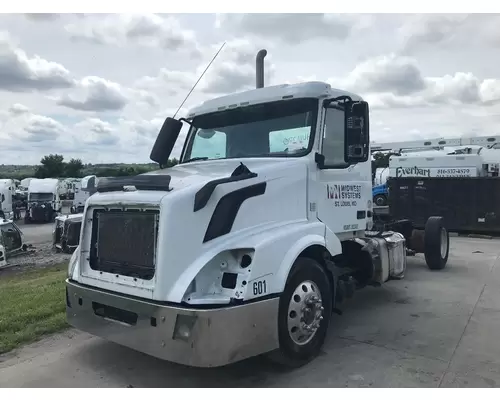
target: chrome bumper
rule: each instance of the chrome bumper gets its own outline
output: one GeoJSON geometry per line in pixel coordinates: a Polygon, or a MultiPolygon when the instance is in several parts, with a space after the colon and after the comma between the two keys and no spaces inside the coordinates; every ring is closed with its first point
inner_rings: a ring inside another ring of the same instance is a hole
{"type": "Polygon", "coordinates": [[[274,350],[279,346],[277,324],[279,299],[275,298],[243,305],[214,309],[194,309],[160,305],[144,300],[134,299],[83,286],[66,279],[67,299],[67,317],[69,324],[78,329],[164,360],[197,367],[217,367],[274,350]]]}

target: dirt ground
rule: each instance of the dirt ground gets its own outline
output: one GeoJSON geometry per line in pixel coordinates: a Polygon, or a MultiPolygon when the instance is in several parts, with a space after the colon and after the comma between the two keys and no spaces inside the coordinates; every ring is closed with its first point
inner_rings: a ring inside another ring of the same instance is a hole
{"type": "MultiPolygon", "coordinates": [[[[20,228],[23,234],[23,242],[30,246],[27,252],[13,256],[8,259],[8,266],[0,270],[0,276],[8,274],[16,273],[28,268],[35,268],[48,266],[68,261],[71,255],[62,253],[56,253],[52,247],[52,231],[55,223],[31,224],[24,224],[24,220],[22,217],[20,221],[15,221],[16,225],[20,228]]],[[[64,207],[62,213],[67,213],[70,208],[64,207]]]]}

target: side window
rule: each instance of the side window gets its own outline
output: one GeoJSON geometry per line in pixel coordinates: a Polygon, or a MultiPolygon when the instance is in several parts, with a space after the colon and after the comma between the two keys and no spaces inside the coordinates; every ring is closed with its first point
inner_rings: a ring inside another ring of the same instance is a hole
{"type": "Polygon", "coordinates": [[[311,127],[302,127],[298,128],[278,131],[273,131],[269,133],[269,145],[270,153],[281,152],[286,151],[290,153],[308,148],[311,127]]]}
{"type": "Polygon", "coordinates": [[[226,157],[226,135],[224,132],[216,131],[212,137],[208,138],[204,138],[197,134],[194,139],[191,151],[190,158],[201,157],[218,158],[222,158],[226,157]]]}
{"type": "Polygon", "coordinates": [[[333,166],[340,167],[347,166],[344,159],[344,152],[345,154],[344,145],[345,130],[344,121],[344,111],[332,108],[327,108],[326,113],[325,124],[324,128],[322,146],[322,153],[325,158],[325,166],[333,166]]]}

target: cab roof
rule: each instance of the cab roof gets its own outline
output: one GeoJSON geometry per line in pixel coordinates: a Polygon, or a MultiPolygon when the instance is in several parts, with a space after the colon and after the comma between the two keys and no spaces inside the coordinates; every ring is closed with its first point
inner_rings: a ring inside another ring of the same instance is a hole
{"type": "Polygon", "coordinates": [[[343,90],[332,88],[330,84],[323,82],[311,81],[313,82],[307,82],[295,84],[285,84],[265,87],[214,98],[206,101],[188,112],[187,118],[191,118],[199,115],[233,108],[282,100],[297,98],[319,98],[336,97],[345,95],[350,96],[353,100],[358,101],[363,100],[360,96],[343,90]]]}

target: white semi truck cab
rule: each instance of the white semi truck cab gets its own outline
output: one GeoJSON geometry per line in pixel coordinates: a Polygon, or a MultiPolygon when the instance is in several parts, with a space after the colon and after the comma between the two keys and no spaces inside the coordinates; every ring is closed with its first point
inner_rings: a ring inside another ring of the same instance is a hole
{"type": "Polygon", "coordinates": [[[13,218],[13,196],[15,193],[15,187],[13,179],[0,179],[0,219],[9,219],[13,218]]]}
{"type": "Polygon", "coordinates": [[[60,196],[60,190],[61,184],[58,178],[45,178],[43,179],[34,179],[30,180],[28,188],[28,204],[25,216],[25,223],[38,222],[54,222],[56,215],[62,210],[62,202],[60,196]]]}
{"type": "Polygon", "coordinates": [[[97,178],[96,175],[90,175],[82,178],[81,181],[76,183],[74,196],[73,203],[71,207],[71,213],[82,213],[84,209],[86,201],[91,195],[95,193],[95,186],[97,178]]]}
{"type": "Polygon", "coordinates": [[[263,87],[263,58],[265,50],[257,55],[257,89],[209,100],[181,119],[167,118],[152,149],[151,159],[165,166],[184,123],[189,129],[178,165],[133,177],[99,179],[96,193],[87,200],[83,213],[80,243],[70,259],[66,284],[67,320],[76,328],[168,361],[200,367],[221,366],[266,352],[273,361],[295,366],[304,365],[318,354],[325,339],[332,314],[356,290],[368,285],[379,286],[388,280],[403,278],[406,267],[407,246],[424,253],[430,269],[442,269],[448,261],[449,236],[439,217],[430,218],[425,231],[415,233],[408,221],[395,222],[389,232],[372,232],[371,175],[368,104],[358,96],[319,82],[263,87]]]}

